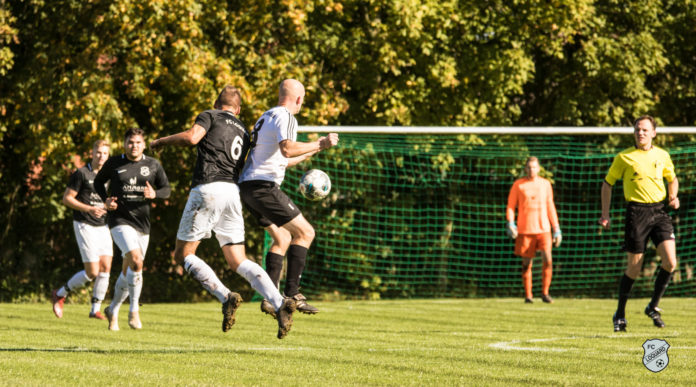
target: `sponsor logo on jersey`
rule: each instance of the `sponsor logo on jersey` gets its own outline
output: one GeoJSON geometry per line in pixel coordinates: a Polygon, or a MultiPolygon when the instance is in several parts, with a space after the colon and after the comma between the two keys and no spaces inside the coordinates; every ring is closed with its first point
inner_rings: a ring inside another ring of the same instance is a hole
{"type": "Polygon", "coordinates": [[[146,166],[142,166],[140,170],[140,174],[145,177],[150,175],[150,171],[148,167],[146,166]]]}
{"type": "Polygon", "coordinates": [[[648,339],[643,344],[644,354],[643,359],[643,363],[647,369],[655,373],[659,372],[666,368],[669,363],[669,358],[667,352],[670,346],[665,340],[659,339],[648,339]]]}
{"type": "Polygon", "coordinates": [[[129,185],[135,185],[137,181],[137,178],[135,177],[131,178],[130,178],[128,182],[129,185]]]}

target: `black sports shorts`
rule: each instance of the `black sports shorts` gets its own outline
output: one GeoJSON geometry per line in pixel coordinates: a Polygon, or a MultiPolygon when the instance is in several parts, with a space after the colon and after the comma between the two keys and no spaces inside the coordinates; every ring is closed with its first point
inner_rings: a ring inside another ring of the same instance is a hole
{"type": "Polygon", "coordinates": [[[630,202],[627,207],[626,213],[624,251],[635,254],[644,253],[647,245],[648,238],[651,239],[656,247],[665,240],[675,240],[673,225],[671,217],[665,212],[663,203],[652,203],[646,204],[642,203],[630,202]]]}
{"type": "Polygon", "coordinates": [[[241,198],[246,207],[259,223],[264,228],[274,224],[280,227],[301,214],[300,210],[275,182],[260,180],[251,180],[239,184],[241,198]]]}

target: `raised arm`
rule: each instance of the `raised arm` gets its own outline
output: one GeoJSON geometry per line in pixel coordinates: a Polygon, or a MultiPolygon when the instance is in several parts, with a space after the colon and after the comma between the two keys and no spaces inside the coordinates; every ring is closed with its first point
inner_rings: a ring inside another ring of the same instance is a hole
{"type": "Polygon", "coordinates": [[[150,144],[150,148],[154,150],[162,149],[161,147],[172,145],[177,146],[189,146],[196,145],[206,135],[206,130],[201,126],[195,123],[190,129],[176,134],[164,137],[153,140],[150,144]]]}

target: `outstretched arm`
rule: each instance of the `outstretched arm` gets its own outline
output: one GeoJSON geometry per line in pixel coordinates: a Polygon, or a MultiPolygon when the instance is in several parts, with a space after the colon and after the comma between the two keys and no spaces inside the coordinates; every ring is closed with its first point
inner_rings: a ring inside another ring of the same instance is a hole
{"type": "Polygon", "coordinates": [[[195,123],[190,129],[176,134],[156,139],[150,143],[150,149],[157,150],[164,146],[174,145],[177,146],[189,146],[196,145],[206,135],[206,130],[201,126],[195,123]]]}
{"type": "Polygon", "coordinates": [[[327,149],[337,144],[339,139],[337,133],[330,133],[326,136],[320,138],[316,141],[312,142],[299,142],[288,140],[284,140],[279,143],[280,150],[283,156],[289,159],[299,156],[314,152],[315,153],[322,150],[327,149]]]}

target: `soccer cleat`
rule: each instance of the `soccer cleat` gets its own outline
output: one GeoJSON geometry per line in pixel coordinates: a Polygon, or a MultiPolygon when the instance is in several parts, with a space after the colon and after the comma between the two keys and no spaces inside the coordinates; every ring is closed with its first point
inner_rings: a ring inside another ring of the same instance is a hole
{"type": "Polygon", "coordinates": [[[97,311],[97,312],[89,314],[89,318],[93,318],[101,320],[106,320],[107,318],[99,311],[97,311]]]}
{"type": "Polygon", "coordinates": [[[57,318],[62,318],[63,314],[63,306],[65,299],[65,297],[61,297],[57,296],[57,290],[53,290],[52,297],[53,311],[57,318]]]}
{"type": "Polygon", "coordinates": [[[614,327],[614,332],[626,332],[627,322],[625,318],[617,318],[616,313],[615,313],[612,318],[614,327]]]}
{"type": "Polygon", "coordinates": [[[547,295],[542,295],[541,298],[544,303],[552,303],[555,301],[549,296],[551,295],[545,294],[547,295]]]}
{"type": "Polygon", "coordinates": [[[525,298],[524,302],[529,304],[533,303],[533,300],[530,298],[525,298]]]}
{"type": "Polygon", "coordinates": [[[108,321],[109,322],[108,329],[112,331],[119,331],[118,316],[113,314],[111,308],[111,306],[107,306],[104,310],[104,314],[105,314],[108,321]]]}
{"type": "Polygon", "coordinates": [[[664,328],[665,324],[661,318],[660,309],[656,307],[652,308],[648,305],[646,307],[644,311],[646,315],[652,319],[654,325],[659,328],[664,328]]]}
{"type": "Polygon", "coordinates": [[[310,305],[306,302],[306,297],[301,294],[302,293],[298,293],[291,297],[296,303],[296,310],[302,313],[307,314],[316,314],[320,311],[317,308],[310,305]]]}
{"type": "Polygon", "coordinates": [[[142,324],[139,317],[139,313],[140,312],[137,311],[133,312],[129,312],[129,319],[128,323],[131,328],[134,329],[139,330],[137,329],[142,329],[142,324]]]}
{"type": "Polygon", "coordinates": [[[277,338],[282,340],[287,334],[290,330],[293,322],[292,315],[296,309],[297,305],[296,301],[292,298],[285,298],[280,308],[277,312],[278,329],[277,338]]]}
{"type": "Polygon", "coordinates": [[[238,293],[230,292],[226,301],[223,303],[222,308],[223,319],[222,324],[222,331],[225,332],[229,331],[235,322],[235,314],[236,310],[242,301],[242,297],[238,293]]]}
{"type": "Polygon", "coordinates": [[[276,316],[276,312],[273,307],[271,303],[265,299],[261,302],[261,303],[260,307],[262,312],[271,315],[275,320],[276,316]]]}

